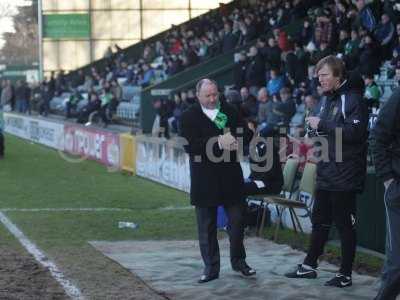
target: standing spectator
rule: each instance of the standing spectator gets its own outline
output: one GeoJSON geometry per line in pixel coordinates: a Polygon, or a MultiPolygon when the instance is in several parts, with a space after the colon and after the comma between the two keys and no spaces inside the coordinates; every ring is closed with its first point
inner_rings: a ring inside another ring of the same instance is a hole
{"type": "Polygon", "coordinates": [[[264,85],[265,83],[265,66],[264,61],[261,55],[261,54],[258,53],[258,49],[254,46],[253,46],[249,48],[248,59],[248,63],[246,69],[246,83],[247,87],[251,88],[252,87],[260,87],[264,85]]]}
{"type": "Polygon", "coordinates": [[[351,36],[349,41],[345,44],[343,60],[344,60],[348,69],[351,70],[355,69],[357,67],[359,60],[359,53],[360,49],[359,48],[360,42],[357,30],[353,29],[351,32],[351,36]]]}
{"type": "Polygon", "coordinates": [[[280,69],[281,67],[281,53],[282,53],[281,49],[277,46],[276,41],[273,37],[272,37],[268,39],[268,46],[266,53],[266,59],[267,71],[269,71],[272,69],[280,69]]]}
{"type": "Polygon", "coordinates": [[[238,42],[239,37],[238,36],[238,35],[233,33],[231,27],[232,26],[228,23],[225,23],[224,27],[224,31],[222,41],[222,53],[226,53],[235,48],[238,42]]]}
{"type": "Polygon", "coordinates": [[[100,96],[101,105],[100,110],[100,114],[105,128],[109,123],[112,118],[111,113],[111,107],[112,101],[114,97],[111,91],[111,87],[109,83],[107,83],[104,87],[102,92],[100,96]]]}
{"type": "Polygon", "coordinates": [[[358,23],[370,33],[372,33],[376,28],[377,24],[376,19],[370,6],[366,4],[366,0],[356,0],[356,5],[358,12],[358,23]]]}
{"type": "Polygon", "coordinates": [[[246,26],[246,33],[244,37],[244,40],[245,44],[249,44],[252,41],[257,37],[257,30],[253,20],[248,16],[249,17],[245,17],[244,22],[246,26]]]}
{"type": "Polygon", "coordinates": [[[368,114],[358,87],[354,90],[351,80],[345,78],[345,72],[344,63],[339,59],[333,56],[328,56],[318,63],[316,69],[322,88],[327,97],[326,103],[319,117],[309,117],[306,121],[310,129],[326,136],[328,147],[322,155],[329,158],[320,157],[317,165],[316,194],[312,214],[312,229],[310,245],[304,263],[298,265],[295,271],[284,274],[290,278],[317,278],[318,259],[323,253],[325,245],[328,239],[331,225],[333,221],[339,232],[341,243],[342,259],[339,272],[324,285],[344,288],[352,285],[352,268],[356,247],[356,194],[362,191],[366,173],[367,134],[368,114]],[[341,162],[337,160],[337,128],[341,128],[342,143],[341,152],[341,162]]]}
{"type": "Polygon", "coordinates": [[[344,55],[346,46],[350,39],[349,38],[348,33],[345,29],[341,29],[339,35],[339,41],[337,45],[336,51],[342,55],[344,55]]]}
{"type": "Polygon", "coordinates": [[[305,45],[312,41],[313,35],[313,29],[308,18],[303,21],[303,25],[297,37],[296,36],[297,41],[302,43],[305,45]]]}
{"type": "Polygon", "coordinates": [[[384,202],[386,210],[386,233],[387,237],[386,242],[386,259],[381,280],[381,287],[375,300],[395,300],[400,293],[400,230],[400,163],[399,159],[400,145],[400,89],[396,89],[386,103],[379,113],[377,121],[373,130],[373,135],[375,142],[375,146],[373,150],[376,174],[384,183],[385,191],[384,198],[384,202]]]}
{"type": "Polygon", "coordinates": [[[296,84],[296,70],[298,67],[298,60],[296,54],[291,49],[290,51],[286,52],[282,55],[283,57],[285,74],[292,85],[296,84]]]}
{"type": "Polygon", "coordinates": [[[25,113],[27,112],[29,108],[30,90],[27,86],[25,82],[21,80],[18,80],[15,92],[16,105],[18,113],[25,113]]]}
{"type": "Polygon", "coordinates": [[[316,22],[314,32],[314,41],[317,47],[321,47],[321,44],[325,44],[329,46],[333,45],[335,41],[333,37],[335,33],[334,30],[335,30],[333,22],[330,17],[330,12],[325,10],[326,11],[321,11],[319,16],[316,18],[316,22]]]}
{"type": "Polygon", "coordinates": [[[2,106],[4,111],[11,111],[12,109],[13,90],[12,85],[10,80],[3,80],[2,85],[1,95],[0,100],[0,106],[2,106]]]}
{"type": "Polygon", "coordinates": [[[392,42],[395,32],[395,28],[388,15],[384,13],[381,17],[381,21],[378,25],[375,31],[375,36],[377,40],[380,44],[382,51],[382,56],[383,60],[389,59],[390,58],[392,42]]]}
{"type": "Polygon", "coordinates": [[[191,178],[191,202],[195,207],[199,237],[200,250],[205,267],[203,273],[198,282],[203,283],[219,278],[220,268],[220,257],[217,236],[217,207],[223,204],[229,220],[230,258],[231,266],[233,270],[245,276],[254,276],[257,272],[246,264],[246,254],[243,242],[244,234],[244,195],[243,191],[244,183],[242,171],[237,159],[238,146],[236,136],[243,137],[243,145],[248,145],[252,136],[251,132],[240,118],[234,108],[226,103],[218,101],[218,93],[216,83],[208,79],[202,79],[197,85],[197,95],[199,103],[194,105],[182,115],[180,133],[186,140],[185,150],[189,155],[191,178]],[[229,162],[215,161],[215,157],[220,157],[225,153],[230,156],[229,162]],[[214,139],[215,143],[211,148],[211,152],[206,150],[210,139],[214,139]],[[223,133],[225,128],[230,130],[227,134],[223,133]]]}
{"type": "Polygon", "coordinates": [[[363,39],[360,45],[359,65],[359,69],[361,74],[378,74],[381,60],[380,59],[379,47],[376,43],[371,35],[367,34],[363,39]]]}
{"type": "Polygon", "coordinates": [[[235,88],[238,90],[245,86],[246,80],[246,63],[247,65],[245,53],[241,52],[236,56],[238,56],[238,60],[236,61],[234,66],[233,73],[235,88]]]}
{"type": "MultiPolygon", "coordinates": [[[[52,100],[53,96],[47,83],[45,82],[43,82],[41,86],[40,92],[41,98],[39,104],[39,114],[44,116],[45,117],[48,115],[50,107],[50,101],[52,100]]],[[[68,105],[67,103],[66,106],[68,105]]]]}
{"type": "Polygon", "coordinates": [[[187,104],[182,101],[180,97],[179,93],[178,93],[174,95],[174,100],[175,106],[173,110],[173,120],[171,124],[171,131],[174,131],[172,132],[177,133],[180,125],[180,119],[183,112],[188,108],[187,104]]]}
{"type": "Polygon", "coordinates": [[[295,80],[296,84],[298,84],[307,80],[307,70],[308,66],[310,63],[310,57],[309,53],[304,50],[302,46],[302,43],[296,41],[295,46],[295,54],[297,58],[297,67],[295,73],[295,80]]]}

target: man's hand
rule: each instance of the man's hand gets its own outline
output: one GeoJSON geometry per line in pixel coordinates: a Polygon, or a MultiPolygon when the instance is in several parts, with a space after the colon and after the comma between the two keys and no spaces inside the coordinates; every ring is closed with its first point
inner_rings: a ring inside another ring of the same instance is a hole
{"type": "Polygon", "coordinates": [[[385,189],[387,189],[393,181],[395,179],[392,178],[384,182],[385,189]]]}
{"type": "Polygon", "coordinates": [[[254,123],[252,122],[248,122],[247,124],[249,129],[254,133],[255,133],[256,129],[254,123]]]}
{"type": "Polygon", "coordinates": [[[234,138],[230,132],[228,132],[223,135],[219,136],[218,141],[219,144],[222,149],[226,150],[230,150],[230,151],[239,149],[238,148],[238,143],[236,139],[234,138]]]}
{"type": "Polygon", "coordinates": [[[318,129],[318,125],[320,121],[320,118],[318,117],[310,117],[306,118],[306,121],[309,126],[313,129],[318,129]]]}

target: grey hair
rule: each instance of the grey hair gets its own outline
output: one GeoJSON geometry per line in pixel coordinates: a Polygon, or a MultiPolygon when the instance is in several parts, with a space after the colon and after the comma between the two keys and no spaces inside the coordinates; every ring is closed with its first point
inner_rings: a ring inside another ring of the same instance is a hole
{"type": "Polygon", "coordinates": [[[198,95],[201,89],[204,84],[212,84],[216,86],[218,89],[218,85],[217,82],[211,79],[207,78],[204,78],[199,81],[198,82],[196,85],[196,92],[198,95]]]}

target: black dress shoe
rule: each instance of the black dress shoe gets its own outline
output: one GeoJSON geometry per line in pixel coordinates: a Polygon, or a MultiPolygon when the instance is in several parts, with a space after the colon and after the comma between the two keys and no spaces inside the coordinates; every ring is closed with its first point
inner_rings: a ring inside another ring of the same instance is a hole
{"type": "Polygon", "coordinates": [[[219,278],[219,274],[214,274],[216,275],[202,275],[198,281],[198,283],[205,283],[219,278]]]}
{"type": "Polygon", "coordinates": [[[256,275],[256,270],[250,267],[246,264],[243,264],[237,267],[233,268],[234,271],[239,272],[243,275],[247,277],[251,276],[256,275]]]}

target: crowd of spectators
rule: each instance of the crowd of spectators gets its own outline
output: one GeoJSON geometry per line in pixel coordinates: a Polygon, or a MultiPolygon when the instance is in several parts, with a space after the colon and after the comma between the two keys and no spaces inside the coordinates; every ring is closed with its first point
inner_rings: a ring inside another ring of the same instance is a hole
{"type": "MultiPolygon", "coordinates": [[[[66,118],[77,117],[79,122],[85,122],[92,111],[98,111],[106,125],[110,122],[118,105],[123,99],[122,86],[134,86],[144,88],[219,54],[227,53],[239,48],[248,50],[238,51],[235,56],[233,98],[243,115],[257,121],[262,129],[269,130],[279,124],[301,126],[301,115],[307,113],[306,102],[320,104],[321,94],[318,90],[318,82],[313,71],[316,63],[325,56],[332,54],[343,58],[348,69],[363,74],[367,88],[365,95],[369,102],[371,110],[379,105],[379,98],[382,92],[374,80],[383,61],[390,61],[391,70],[388,75],[398,82],[400,78],[400,4],[392,0],[375,0],[370,3],[366,0],[338,0],[318,1],[310,0],[264,1],[258,0],[229,9],[225,6],[182,25],[173,27],[160,39],[145,46],[141,58],[128,57],[118,45],[108,48],[105,54],[106,66],[102,71],[93,66],[89,72],[77,71],[74,77],[68,77],[61,71],[57,76],[53,73],[37,87],[31,89],[20,81],[14,88],[11,83],[3,83],[4,99],[9,98],[8,85],[12,87],[10,102],[12,109],[22,112],[29,112],[35,99],[39,113],[46,116],[52,99],[65,93],[70,94],[65,106],[66,118]],[[282,28],[298,20],[303,20],[296,30],[288,34],[282,28]]],[[[195,97],[192,90],[174,95],[174,101],[167,103],[155,103],[155,109],[163,111],[162,121],[167,118],[172,132],[176,130],[181,111],[191,103],[186,101],[195,97]]]]}
{"type": "MultiPolygon", "coordinates": [[[[256,121],[260,129],[268,132],[282,126],[289,128],[293,132],[294,128],[304,129],[304,117],[318,114],[324,97],[314,71],[316,63],[322,58],[328,55],[335,55],[343,59],[350,74],[355,77],[359,76],[364,82],[364,97],[371,113],[376,114],[381,102],[382,90],[376,83],[382,65],[385,61],[389,66],[388,76],[398,84],[400,77],[400,4],[390,0],[381,0],[369,2],[365,0],[337,0],[325,2],[317,8],[308,9],[300,29],[288,36],[277,27],[272,26],[270,34],[254,35],[258,41],[246,51],[240,51],[235,55],[234,82],[232,89],[225,92],[225,98],[237,107],[244,117],[256,121]]],[[[175,130],[181,113],[190,103],[179,93],[174,95],[174,102],[166,102],[158,107],[158,111],[163,111],[161,119],[169,120],[171,131],[175,130]]],[[[296,1],[283,1],[281,5],[288,8],[292,7],[296,1]]],[[[231,24],[228,19],[223,27],[230,28],[231,24]]],[[[249,19],[258,20],[259,15],[255,14],[249,19]]],[[[260,8],[261,11],[265,14],[264,8],[260,8]]],[[[277,11],[275,16],[281,16],[277,11]]],[[[166,120],[160,122],[166,125],[166,120]]]]}

